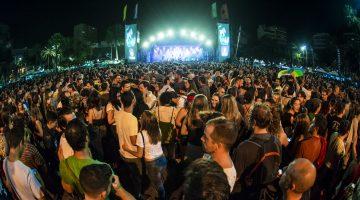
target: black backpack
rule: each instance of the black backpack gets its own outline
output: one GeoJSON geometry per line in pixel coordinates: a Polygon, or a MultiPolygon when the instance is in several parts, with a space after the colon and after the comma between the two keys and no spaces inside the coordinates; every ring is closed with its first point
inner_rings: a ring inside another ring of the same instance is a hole
{"type": "Polygon", "coordinates": [[[261,140],[257,138],[251,138],[247,141],[252,143],[259,147],[259,149],[261,156],[254,166],[250,171],[245,177],[245,187],[249,192],[247,193],[253,197],[250,199],[274,199],[275,195],[278,192],[277,183],[279,176],[279,169],[281,162],[281,147],[275,136],[271,135],[270,139],[266,140],[261,140]],[[250,194],[253,193],[253,195],[250,194]]]}

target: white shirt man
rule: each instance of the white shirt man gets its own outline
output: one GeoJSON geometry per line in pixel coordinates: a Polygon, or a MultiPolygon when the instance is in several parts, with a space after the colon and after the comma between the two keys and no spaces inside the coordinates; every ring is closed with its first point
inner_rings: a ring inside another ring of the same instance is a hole
{"type": "Polygon", "coordinates": [[[144,102],[148,105],[149,109],[152,109],[155,104],[157,99],[155,95],[150,91],[149,92],[150,83],[147,81],[142,81],[139,86],[139,90],[142,92],[143,96],[144,102]]]}
{"type": "Polygon", "coordinates": [[[229,150],[233,144],[236,139],[236,134],[237,136],[235,125],[231,122],[222,117],[220,118],[216,118],[207,122],[204,134],[201,139],[202,140],[204,149],[206,153],[210,154],[212,160],[218,163],[223,169],[227,177],[230,187],[230,191],[232,191],[235,184],[237,175],[235,167],[233,163],[229,154],[229,150]]]}
{"type": "Polygon", "coordinates": [[[138,131],[138,121],[136,117],[132,113],[134,107],[136,103],[134,94],[130,91],[121,94],[121,101],[122,109],[119,111],[115,109],[114,118],[116,127],[116,131],[119,139],[120,152],[121,156],[131,171],[132,177],[133,175],[132,181],[134,186],[134,195],[137,199],[141,192],[141,182],[142,168],[141,159],[133,155],[127,151],[125,151],[124,147],[128,148],[127,150],[134,151],[138,150],[137,149],[136,143],[138,131]]]}
{"type": "Polygon", "coordinates": [[[160,91],[158,93],[159,98],[161,94],[165,92],[174,92],[175,90],[169,85],[164,85],[160,91]]]}
{"type": "Polygon", "coordinates": [[[123,110],[119,111],[115,110],[114,117],[116,126],[116,130],[119,140],[120,149],[120,153],[124,158],[133,159],[137,158],[128,152],[123,150],[122,146],[125,144],[131,149],[129,150],[135,151],[137,150],[136,146],[132,145],[130,137],[135,136],[136,138],[138,131],[138,122],[136,117],[130,113],[123,110]]]}
{"type": "Polygon", "coordinates": [[[146,91],[148,92],[143,95],[144,99],[144,102],[148,105],[149,109],[152,109],[155,104],[157,100],[156,96],[150,91],[146,91]]]}

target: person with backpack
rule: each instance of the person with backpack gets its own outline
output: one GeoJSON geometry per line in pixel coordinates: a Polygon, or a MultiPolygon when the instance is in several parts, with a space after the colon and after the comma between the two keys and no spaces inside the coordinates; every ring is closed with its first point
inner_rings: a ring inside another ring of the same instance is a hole
{"type": "Polygon", "coordinates": [[[157,117],[159,125],[161,132],[161,142],[164,153],[167,159],[171,159],[170,160],[175,158],[175,139],[176,135],[175,122],[176,117],[178,113],[178,109],[171,104],[172,100],[176,94],[177,93],[171,92],[163,92],[160,96],[159,100],[161,104],[154,108],[155,116],[157,117]]]}
{"type": "Polygon", "coordinates": [[[239,146],[235,149],[232,157],[237,173],[237,180],[231,195],[231,199],[273,199],[276,192],[274,184],[278,177],[278,172],[281,161],[281,144],[277,137],[267,131],[272,119],[272,115],[269,107],[261,103],[259,104],[255,104],[250,116],[250,122],[253,129],[253,133],[249,139],[239,144],[239,146]]]}

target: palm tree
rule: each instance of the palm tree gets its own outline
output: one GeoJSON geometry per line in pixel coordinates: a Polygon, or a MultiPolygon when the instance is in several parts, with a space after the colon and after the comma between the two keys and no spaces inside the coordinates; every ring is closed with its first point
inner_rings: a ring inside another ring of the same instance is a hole
{"type": "Polygon", "coordinates": [[[55,66],[58,66],[62,58],[63,54],[61,48],[60,50],[60,45],[54,45],[53,44],[52,49],[54,53],[54,56],[53,57],[55,58],[54,62],[55,66]]]}
{"type": "Polygon", "coordinates": [[[45,47],[41,52],[41,56],[45,61],[46,59],[49,67],[50,64],[50,59],[54,58],[56,55],[55,49],[53,48],[45,47]]]}
{"type": "Polygon", "coordinates": [[[114,25],[108,27],[106,33],[106,41],[110,44],[111,54],[111,58],[112,60],[113,52],[113,47],[115,51],[115,58],[118,59],[119,59],[119,47],[124,46],[124,42],[125,32],[124,27],[120,25],[114,25]]]}

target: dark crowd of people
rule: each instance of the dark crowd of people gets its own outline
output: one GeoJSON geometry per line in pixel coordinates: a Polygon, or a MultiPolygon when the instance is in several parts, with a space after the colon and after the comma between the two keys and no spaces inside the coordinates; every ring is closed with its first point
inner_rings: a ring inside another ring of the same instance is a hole
{"type": "Polygon", "coordinates": [[[227,63],[163,63],[143,64],[139,63],[101,68],[82,68],[51,74],[31,80],[14,83],[3,88],[0,95],[0,158],[1,164],[0,199],[18,199],[22,200],[45,199],[128,199],[181,199],[185,200],[268,199],[358,199],[360,195],[359,122],[360,118],[359,89],[347,84],[326,79],[315,74],[305,74],[301,77],[289,76],[276,77],[280,69],[268,67],[260,68],[227,63]]]}

